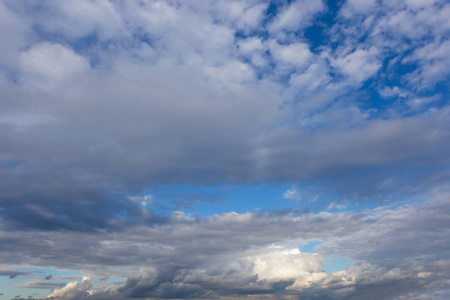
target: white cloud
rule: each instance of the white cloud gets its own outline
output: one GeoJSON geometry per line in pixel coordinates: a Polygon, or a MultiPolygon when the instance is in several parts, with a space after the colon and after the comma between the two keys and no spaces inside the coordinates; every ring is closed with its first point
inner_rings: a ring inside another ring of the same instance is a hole
{"type": "Polygon", "coordinates": [[[260,38],[256,37],[251,37],[238,41],[238,45],[239,49],[242,53],[246,55],[250,55],[256,51],[259,52],[259,51],[263,51],[265,49],[265,45],[264,47],[260,38]]]}
{"type": "Polygon", "coordinates": [[[68,79],[72,76],[80,74],[87,71],[90,67],[88,61],[83,57],[77,54],[71,49],[65,47],[59,44],[45,42],[33,46],[31,49],[21,53],[20,60],[24,76],[23,75],[24,84],[27,85],[29,84],[43,88],[49,88],[54,87],[68,79]]]}
{"type": "Polygon", "coordinates": [[[293,286],[288,289],[299,289],[311,286],[315,282],[327,277],[325,273],[321,272],[322,266],[322,257],[315,253],[301,253],[298,248],[287,248],[280,246],[271,246],[271,247],[259,249],[251,251],[243,258],[239,259],[244,266],[249,266],[252,274],[257,275],[259,280],[266,280],[270,282],[287,281],[294,281],[293,286]]]}
{"type": "Polygon", "coordinates": [[[254,29],[256,29],[260,27],[264,17],[264,14],[267,8],[267,4],[262,3],[264,4],[255,5],[251,7],[246,9],[241,16],[237,19],[237,23],[238,27],[247,31],[254,29]]]}
{"type": "Polygon", "coordinates": [[[392,97],[406,98],[410,96],[410,94],[409,92],[404,90],[397,86],[391,87],[393,88],[389,87],[386,86],[379,90],[379,94],[384,98],[394,98],[392,97]]]}
{"type": "Polygon", "coordinates": [[[221,85],[226,86],[233,88],[237,84],[243,84],[248,82],[252,82],[255,78],[254,72],[252,68],[248,65],[241,62],[237,61],[223,66],[209,67],[205,67],[205,74],[206,80],[209,80],[219,82],[221,85]]]}
{"type": "Polygon", "coordinates": [[[447,50],[450,45],[450,41],[445,41],[441,43],[439,42],[428,44],[415,50],[411,55],[406,57],[402,62],[405,63],[409,63],[414,62],[419,64],[420,68],[405,76],[413,84],[415,84],[417,89],[430,89],[438,82],[446,78],[450,73],[449,69],[450,65],[450,59],[447,53],[447,50]]]}
{"type": "Polygon", "coordinates": [[[271,32],[276,33],[286,30],[287,31],[294,31],[306,27],[310,24],[312,19],[313,19],[314,15],[324,10],[325,6],[321,0],[313,0],[311,1],[299,0],[293,2],[289,5],[285,7],[281,8],[281,12],[276,16],[274,21],[270,24],[269,29],[271,32]]]}
{"type": "Polygon", "coordinates": [[[346,208],[346,205],[340,204],[338,204],[333,202],[329,204],[327,208],[327,210],[337,209],[338,210],[342,210],[346,208]]]}
{"type": "Polygon", "coordinates": [[[258,1],[216,1],[211,8],[214,12],[214,15],[220,19],[231,23],[236,28],[245,32],[249,32],[252,30],[259,29],[263,20],[264,16],[264,12],[266,11],[268,4],[266,3],[258,3],[258,1]]]}
{"type": "Polygon", "coordinates": [[[63,287],[54,289],[47,297],[53,297],[57,299],[83,299],[94,293],[91,290],[93,277],[83,277],[81,282],[77,281],[72,282],[68,283],[63,287]]]}
{"type": "Polygon", "coordinates": [[[373,47],[369,49],[357,49],[350,53],[331,58],[331,65],[339,70],[343,74],[347,76],[350,84],[354,84],[358,85],[365,81],[371,77],[379,70],[382,65],[379,55],[379,49],[373,47]]]}
{"type": "Polygon", "coordinates": [[[292,65],[298,68],[301,68],[305,66],[309,63],[313,56],[313,55],[309,49],[309,45],[305,43],[293,43],[286,45],[282,45],[273,40],[268,43],[270,51],[277,64],[285,64],[292,65]]]}
{"type": "Polygon", "coordinates": [[[410,99],[407,103],[411,108],[417,110],[417,109],[421,109],[425,106],[429,104],[434,103],[440,100],[442,96],[438,95],[433,95],[435,96],[428,97],[416,98],[410,99]]]}
{"type": "Polygon", "coordinates": [[[295,186],[292,187],[292,188],[284,192],[283,196],[285,199],[289,199],[293,200],[298,201],[302,200],[302,196],[295,186]]]}
{"type": "Polygon", "coordinates": [[[371,12],[377,4],[377,0],[348,0],[343,8],[342,7],[341,13],[346,17],[352,17],[354,13],[359,14],[366,14],[371,12]]]}
{"type": "Polygon", "coordinates": [[[128,199],[133,202],[140,204],[143,206],[147,206],[148,204],[152,204],[153,200],[153,196],[151,195],[146,195],[142,196],[129,196],[128,199]]]}
{"type": "Polygon", "coordinates": [[[255,37],[250,37],[245,39],[239,40],[237,43],[240,52],[245,57],[250,59],[251,63],[257,67],[263,67],[268,64],[268,60],[265,56],[264,52],[267,50],[267,46],[262,43],[262,39],[255,37]]]}
{"type": "Polygon", "coordinates": [[[425,8],[429,6],[433,6],[436,2],[437,3],[441,1],[431,0],[405,0],[406,5],[410,8],[415,9],[413,10],[421,9],[425,8]]]}
{"type": "Polygon", "coordinates": [[[84,0],[68,0],[63,3],[58,1],[51,1],[44,4],[41,12],[42,14],[37,17],[42,18],[39,23],[43,25],[46,30],[62,34],[66,37],[73,39],[95,34],[102,40],[107,40],[128,35],[123,21],[121,15],[112,2],[105,0],[94,1],[84,0]]]}
{"type": "Polygon", "coordinates": [[[329,66],[325,63],[323,61],[319,61],[311,64],[307,69],[301,72],[292,75],[289,82],[292,88],[296,90],[300,90],[302,92],[306,91],[310,92],[322,87],[326,86],[332,79],[329,73],[329,66]]]}
{"type": "Polygon", "coordinates": [[[160,30],[165,31],[163,30],[172,25],[177,23],[181,17],[179,12],[176,7],[167,2],[163,1],[146,1],[141,4],[137,2],[132,2],[128,3],[125,7],[129,9],[129,14],[133,14],[138,18],[133,21],[139,25],[143,25],[146,30],[152,32],[159,29],[154,26],[161,26],[160,30]]]}

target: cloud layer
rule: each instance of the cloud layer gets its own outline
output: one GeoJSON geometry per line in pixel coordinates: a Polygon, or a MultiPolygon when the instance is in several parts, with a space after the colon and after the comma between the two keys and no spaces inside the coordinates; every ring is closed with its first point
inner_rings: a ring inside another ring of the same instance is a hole
{"type": "MultiPolygon", "coordinates": [[[[328,297],[332,299],[375,299],[384,293],[388,299],[401,295],[444,292],[449,290],[447,278],[450,259],[445,245],[449,237],[449,194],[441,194],[426,203],[415,206],[405,206],[394,209],[386,207],[364,213],[347,212],[310,214],[300,215],[293,213],[282,214],[258,213],[216,215],[206,219],[174,214],[164,226],[133,226],[121,231],[82,233],[78,232],[18,231],[9,234],[2,230],[1,243],[15,245],[15,253],[3,253],[1,259],[12,265],[29,264],[81,270],[96,277],[119,276],[129,277],[125,283],[92,289],[94,285],[102,285],[91,279],[70,283],[62,288],[55,288],[51,295],[68,299],[102,299],[106,297],[128,298],[177,298],[181,297],[208,298],[254,294],[296,295],[307,297],[328,297]],[[350,258],[360,262],[344,270],[330,273],[323,272],[323,259],[328,255],[337,255],[350,258]],[[317,253],[302,253],[295,246],[314,240],[324,241],[316,248],[317,253]]],[[[15,276],[26,276],[25,272],[14,272],[15,276]]],[[[48,289],[52,284],[40,282],[48,289]]],[[[4,270],[6,276],[14,273],[4,270]]],[[[38,282],[27,285],[39,286],[38,282]]]]}
{"type": "Polygon", "coordinates": [[[1,276],[33,279],[16,287],[49,289],[54,299],[212,298],[243,298],[249,295],[264,298],[339,299],[442,299],[449,297],[448,266],[449,214],[450,112],[448,105],[450,5],[447,1],[404,0],[393,3],[384,0],[344,1],[336,5],[330,1],[188,1],[20,1],[1,0],[0,5],[0,182],[0,246],[1,276]],[[272,202],[293,200],[291,208],[281,211],[256,211],[200,216],[181,211],[197,203],[221,204],[220,189],[232,185],[287,184],[293,187],[272,202]],[[168,199],[154,199],[148,191],[152,186],[172,190],[176,185],[217,188],[218,192],[200,199],[192,192],[178,202],[168,199]],[[86,278],[59,278],[24,270],[30,266],[82,271],[86,278]],[[323,271],[327,257],[346,257],[356,263],[335,273],[323,271]],[[323,212],[296,209],[300,202],[323,208],[323,212]],[[311,241],[318,243],[313,254],[297,250],[311,241]],[[127,278],[119,282],[98,279],[110,277],[127,278]]]}

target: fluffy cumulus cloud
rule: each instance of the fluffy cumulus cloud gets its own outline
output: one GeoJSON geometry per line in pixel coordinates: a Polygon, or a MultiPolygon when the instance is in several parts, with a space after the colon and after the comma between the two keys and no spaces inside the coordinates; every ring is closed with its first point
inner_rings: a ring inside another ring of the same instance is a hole
{"type": "Polygon", "coordinates": [[[0,246],[0,278],[9,286],[0,298],[38,289],[51,299],[176,299],[180,298],[341,299],[445,299],[450,296],[448,243],[449,237],[450,124],[449,91],[450,4],[444,0],[358,1],[292,1],[228,0],[212,1],[145,0],[49,1],[0,0],[0,246]],[[267,185],[280,193],[257,196],[232,191],[252,187],[256,191],[267,185]],[[331,272],[328,263],[341,258],[354,262],[331,272]],[[38,268],[78,271],[69,275],[58,275],[38,268]],[[258,198],[254,208],[245,204],[258,198]]]}

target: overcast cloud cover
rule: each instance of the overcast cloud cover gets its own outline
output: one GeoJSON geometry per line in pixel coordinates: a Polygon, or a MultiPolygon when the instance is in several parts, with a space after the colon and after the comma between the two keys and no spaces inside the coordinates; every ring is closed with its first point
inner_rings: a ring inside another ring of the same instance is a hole
{"type": "Polygon", "coordinates": [[[247,1],[47,0],[42,1],[0,0],[0,299],[34,296],[58,300],[143,299],[450,299],[450,87],[450,2],[443,0],[347,0],[247,1]],[[350,263],[339,267],[340,259],[350,263]]]}

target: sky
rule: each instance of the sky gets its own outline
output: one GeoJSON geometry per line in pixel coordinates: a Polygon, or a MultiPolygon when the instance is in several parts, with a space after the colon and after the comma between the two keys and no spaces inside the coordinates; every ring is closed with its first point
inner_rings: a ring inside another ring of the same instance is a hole
{"type": "Polygon", "coordinates": [[[362,299],[422,300],[450,298],[450,24],[450,2],[443,0],[239,0],[128,0],[0,0],[0,300],[31,297],[61,300],[202,299],[297,299],[305,300],[362,299]]]}

